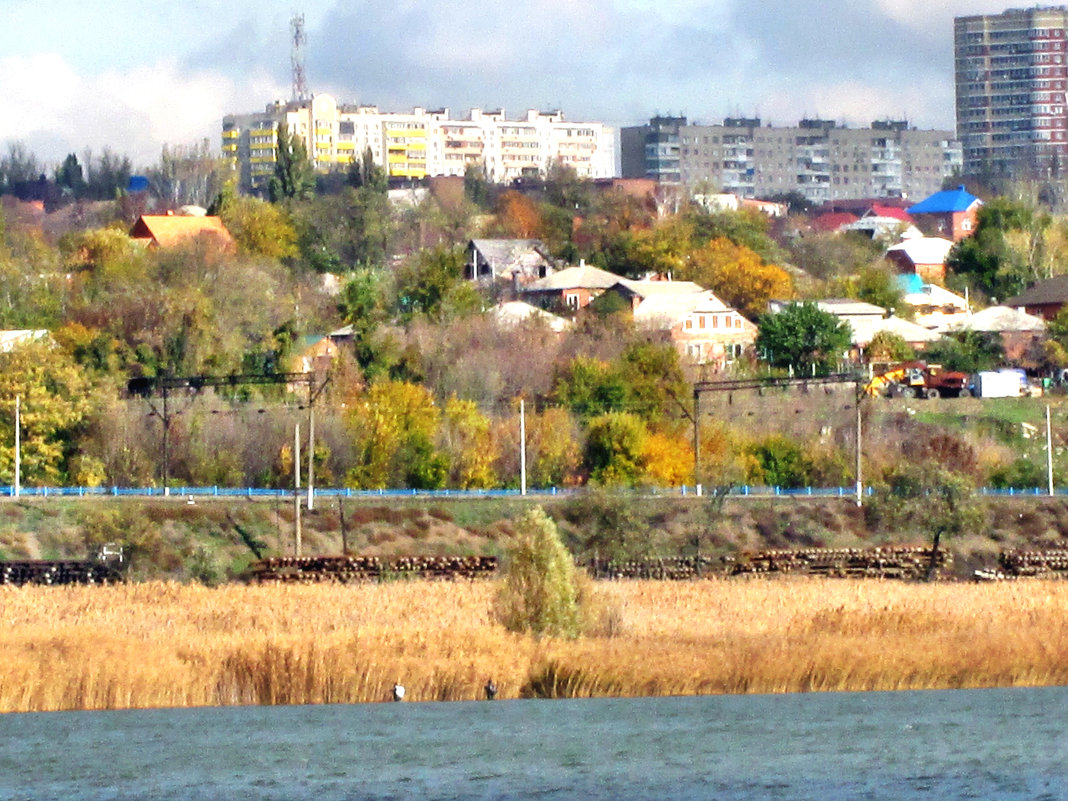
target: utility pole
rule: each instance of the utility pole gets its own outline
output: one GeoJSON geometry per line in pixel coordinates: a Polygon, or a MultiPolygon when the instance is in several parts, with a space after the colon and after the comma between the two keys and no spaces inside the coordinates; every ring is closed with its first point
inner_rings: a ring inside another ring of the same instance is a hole
{"type": "Polygon", "coordinates": [[[696,491],[700,494],[700,460],[701,456],[700,437],[700,390],[695,386],[694,392],[693,413],[693,428],[694,432],[693,436],[694,446],[694,482],[696,491]]]}
{"type": "Polygon", "coordinates": [[[309,512],[314,510],[314,454],[315,434],[314,401],[315,395],[314,378],[310,378],[308,386],[309,398],[309,435],[308,458],[308,483],[307,506],[309,512]]]}
{"type": "Polygon", "coordinates": [[[525,403],[523,399],[520,400],[520,455],[521,477],[521,495],[525,496],[527,492],[526,459],[526,440],[525,417],[525,403]]]}
{"type": "Polygon", "coordinates": [[[855,420],[855,465],[856,487],[856,506],[861,507],[863,503],[862,451],[862,413],[861,406],[864,395],[863,385],[859,380],[856,385],[855,420]]]}
{"type": "Polygon", "coordinates": [[[300,430],[298,421],[295,425],[293,460],[294,470],[294,493],[295,515],[294,519],[295,531],[295,556],[299,559],[302,555],[301,499],[300,490],[300,430]]]}
{"type": "Polygon", "coordinates": [[[1048,488],[1048,494],[1052,497],[1054,494],[1053,463],[1052,431],[1051,426],[1051,414],[1050,407],[1047,403],[1046,410],[1047,466],[1048,488]]]}
{"type": "Polygon", "coordinates": [[[21,421],[20,417],[21,397],[16,395],[15,404],[15,422],[14,439],[15,443],[14,466],[14,476],[13,493],[16,498],[20,496],[21,472],[21,421]]]}

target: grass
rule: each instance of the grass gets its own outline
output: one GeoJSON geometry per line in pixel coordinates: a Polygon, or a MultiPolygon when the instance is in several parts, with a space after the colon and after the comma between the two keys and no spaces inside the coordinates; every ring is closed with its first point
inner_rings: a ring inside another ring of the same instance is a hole
{"type": "Polygon", "coordinates": [[[1030,686],[1068,684],[1068,582],[907,585],[896,582],[790,581],[621,582],[597,585],[602,604],[613,613],[612,636],[588,636],[568,641],[511,634],[492,621],[490,606],[496,584],[402,582],[382,585],[262,587],[230,585],[216,589],[162,582],[109,587],[0,588],[0,711],[256,704],[348,703],[386,700],[394,681],[405,684],[413,701],[476,699],[489,676],[496,679],[502,699],[522,696],[567,697],[1030,686]]]}

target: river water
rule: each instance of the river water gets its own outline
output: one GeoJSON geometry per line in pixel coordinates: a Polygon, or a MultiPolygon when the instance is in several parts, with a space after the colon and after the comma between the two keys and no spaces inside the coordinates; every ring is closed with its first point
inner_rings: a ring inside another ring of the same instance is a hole
{"type": "Polygon", "coordinates": [[[776,799],[832,801],[934,799],[1068,799],[1068,689],[1053,688],[969,691],[417,704],[52,713],[0,716],[0,799],[164,801],[235,799],[405,799],[463,801],[471,799],[686,799],[776,799]]]}

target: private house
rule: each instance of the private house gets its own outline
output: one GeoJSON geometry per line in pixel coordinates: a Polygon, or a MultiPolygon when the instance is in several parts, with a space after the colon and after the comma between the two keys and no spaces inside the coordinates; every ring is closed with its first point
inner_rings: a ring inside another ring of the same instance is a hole
{"type": "Polygon", "coordinates": [[[915,350],[921,351],[930,343],[940,338],[941,334],[916,323],[894,316],[890,316],[880,319],[869,317],[859,318],[850,323],[852,330],[852,344],[854,351],[854,356],[863,362],[868,347],[877,334],[882,333],[897,335],[915,350]]]}
{"type": "MultiPolygon", "coordinates": [[[[872,319],[877,320],[883,319],[886,315],[886,309],[870,303],[848,298],[830,298],[816,301],[815,302],[818,308],[822,311],[830,313],[842,320],[850,323],[861,322],[872,319]]],[[[787,300],[771,300],[769,304],[769,311],[776,314],[796,302],[787,300]]]]}
{"type": "Polygon", "coordinates": [[[947,239],[940,237],[915,236],[906,239],[886,250],[885,258],[895,265],[899,273],[906,275],[918,275],[926,284],[941,284],[945,281],[946,268],[945,263],[954,243],[947,239]]]}
{"type": "Polygon", "coordinates": [[[964,321],[969,313],[969,304],[967,299],[940,286],[928,283],[919,285],[904,295],[903,302],[912,309],[914,321],[921,326],[940,333],[944,333],[954,326],[964,321]]]}
{"type": "Polygon", "coordinates": [[[1004,301],[1004,305],[1014,308],[1021,308],[1029,314],[1040,317],[1044,320],[1051,320],[1057,315],[1068,300],[1068,274],[1062,274],[1036,283],[1020,294],[1004,301]]]}
{"type": "Polygon", "coordinates": [[[971,315],[955,326],[955,330],[969,329],[975,331],[998,334],[1001,338],[1007,360],[1016,363],[1027,360],[1030,353],[1043,342],[1046,336],[1046,321],[1040,317],[1032,315],[1019,308],[1006,306],[993,306],[971,315]]]}
{"type": "Polygon", "coordinates": [[[525,300],[532,304],[549,311],[562,310],[573,312],[586,307],[596,298],[625,279],[613,273],[582,263],[578,266],[570,267],[551,274],[530,283],[520,289],[525,300]]]}
{"type": "MultiPolygon", "coordinates": [[[[299,339],[294,355],[289,358],[288,372],[299,373],[324,373],[328,371],[341,351],[335,333],[326,336],[316,335],[305,336],[299,339]]],[[[351,326],[349,332],[351,338],[351,326]]]]}
{"type": "Polygon", "coordinates": [[[478,239],[469,241],[466,252],[465,276],[471,280],[492,282],[498,280],[507,281],[518,287],[546,277],[554,271],[554,261],[542,242],[536,239],[478,239]]]}
{"type": "MultiPolygon", "coordinates": [[[[710,365],[715,370],[720,370],[754,344],[758,327],[728,306],[711,292],[697,287],[697,291],[655,292],[639,300],[634,310],[634,321],[637,326],[659,333],[664,339],[673,343],[683,358],[691,363],[710,365]]],[[[623,287],[662,282],[627,282],[623,287]]],[[[633,294],[633,298],[638,299],[641,295],[633,294]]]]}
{"type": "Polygon", "coordinates": [[[555,333],[561,333],[573,327],[572,321],[546,311],[523,301],[510,301],[497,304],[490,312],[500,327],[505,328],[514,328],[528,323],[535,322],[545,325],[555,333]]]}
{"type": "Polygon", "coordinates": [[[44,340],[49,337],[49,332],[45,329],[14,329],[12,330],[0,330],[0,353],[7,353],[12,351],[18,346],[37,341],[44,340]]]}
{"type": "Polygon", "coordinates": [[[166,215],[143,215],[135,222],[128,235],[136,242],[151,248],[171,248],[198,242],[207,243],[224,251],[233,251],[236,247],[233,238],[218,216],[192,216],[168,214],[166,215]]]}
{"type": "Polygon", "coordinates": [[[964,185],[959,185],[956,189],[937,192],[907,210],[909,214],[920,228],[928,233],[950,238],[954,243],[972,235],[976,227],[978,211],[982,204],[981,200],[967,192],[964,185]]]}

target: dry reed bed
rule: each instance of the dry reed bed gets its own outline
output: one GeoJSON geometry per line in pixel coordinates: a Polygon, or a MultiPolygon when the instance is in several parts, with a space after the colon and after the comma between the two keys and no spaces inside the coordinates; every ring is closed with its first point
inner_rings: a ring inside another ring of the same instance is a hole
{"type": "Polygon", "coordinates": [[[1068,684],[1068,582],[921,585],[871,581],[777,581],[631,582],[598,584],[600,599],[617,622],[613,636],[592,636],[573,641],[543,640],[508,633],[491,621],[493,583],[405,583],[352,586],[230,586],[216,589],[160,583],[105,587],[0,587],[0,711],[22,711],[211,705],[357,702],[385,700],[394,681],[405,683],[410,700],[477,699],[488,676],[496,678],[502,697],[676,694],[905,689],[1068,684]]]}

